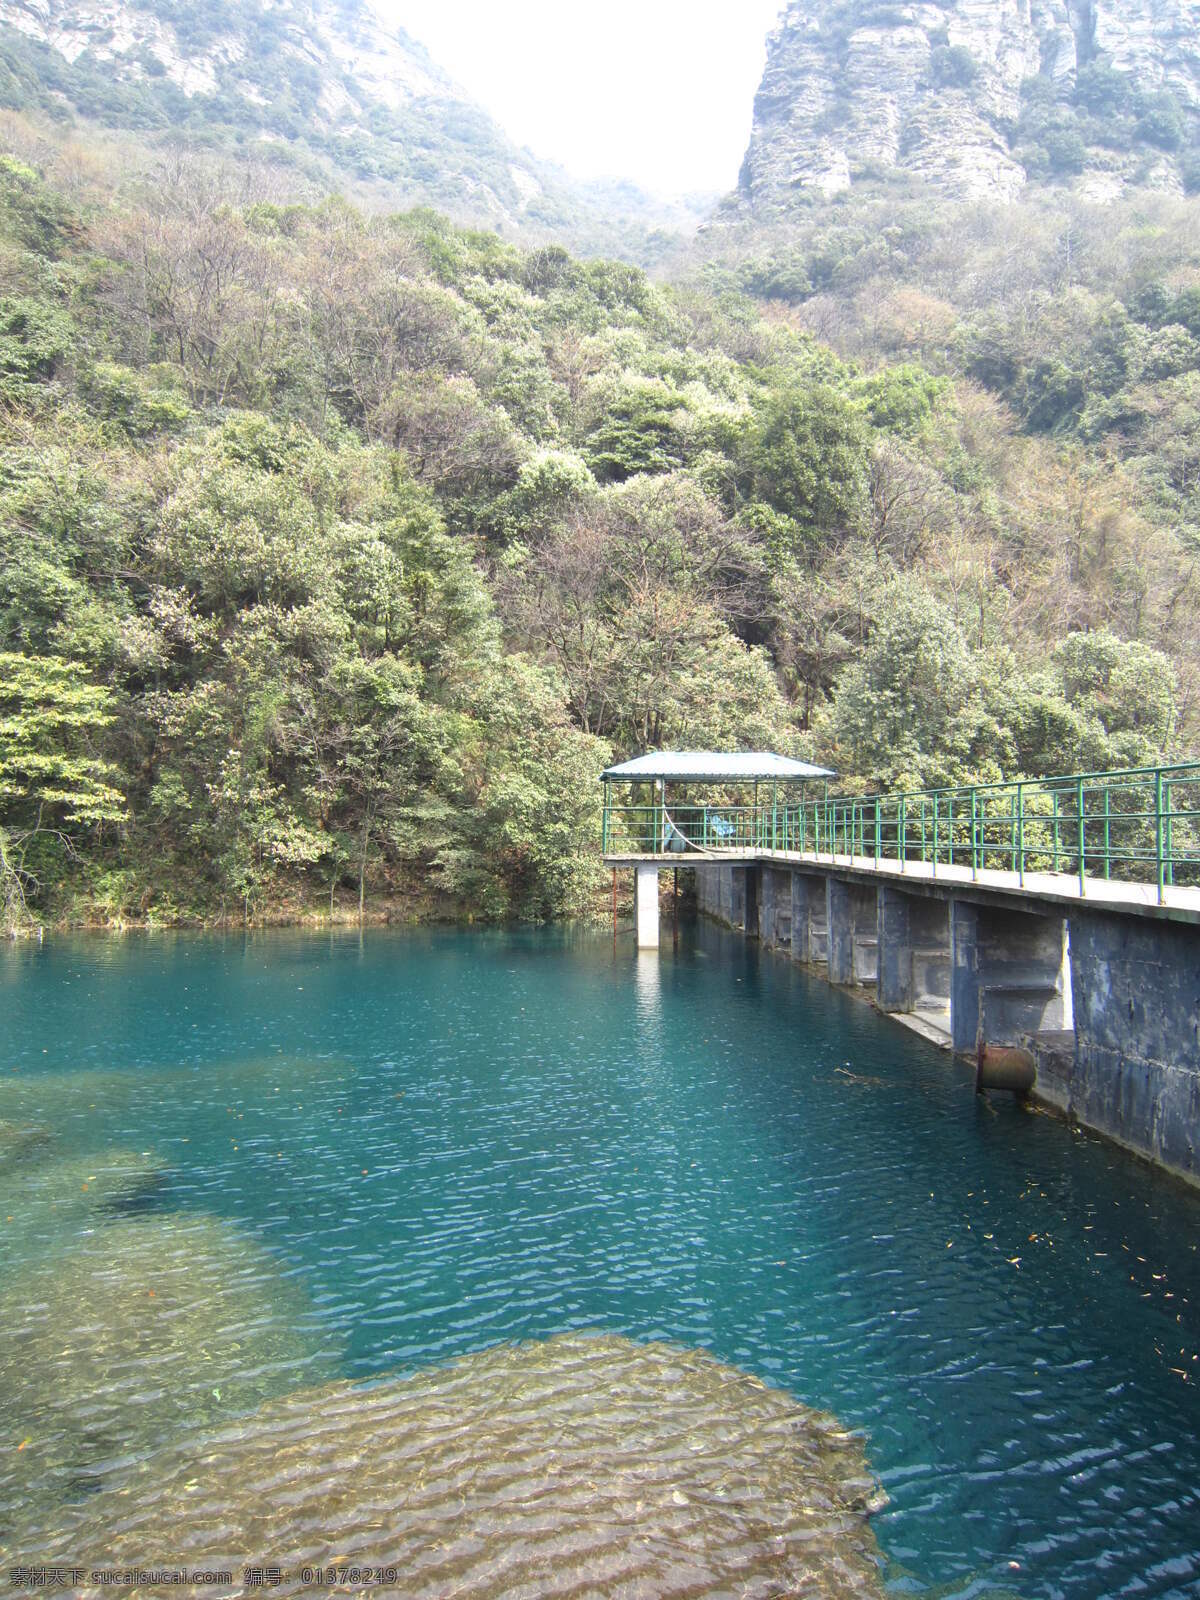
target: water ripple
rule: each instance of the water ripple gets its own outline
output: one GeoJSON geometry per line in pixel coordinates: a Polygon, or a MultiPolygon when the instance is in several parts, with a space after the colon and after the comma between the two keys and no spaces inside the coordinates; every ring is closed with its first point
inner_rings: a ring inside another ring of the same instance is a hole
{"type": "Polygon", "coordinates": [[[1200,1204],[1116,1150],[999,1098],[977,1102],[969,1072],[791,965],[707,930],[649,961],[575,935],[372,935],[364,939],[84,940],[0,955],[7,1028],[0,1042],[0,1340],[0,1502],[7,1510],[47,1496],[97,1502],[128,1463],[146,1459],[155,1425],[186,1442],[332,1371],[360,1381],[581,1328],[705,1349],[860,1428],[892,1501],[876,1524],[894,1588],[974,1597],[990,1585],[1049,1600],[1128,1594],[1195,1600],[1200,1549],[1200,1204]],[[200,1276],[210,1311],[153,1317],[148,1293],[122,1304],[116,1285],[185,1249],[189,1226],[208,1253],[246,1266],[200,1276]],[[122,1273],[83,1318],[109,1229],[122,1273]],[[63,1360],[57,1329],[90,1328],[92,1367],[63,1360]],[[87,1419],[113,1366],[113,1409],[93,1435],[87,1419]],[[205,1386],[187,1351],[230,1375],[205,1386]],[[185,1375],[178,1385],[154,1380],[155,1365],[185,1375]]]}

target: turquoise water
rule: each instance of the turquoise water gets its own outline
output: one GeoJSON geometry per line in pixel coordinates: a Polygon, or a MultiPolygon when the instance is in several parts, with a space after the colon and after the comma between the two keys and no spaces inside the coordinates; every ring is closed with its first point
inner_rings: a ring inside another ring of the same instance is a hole
{"type": "MultiPolygon", "coordinates": [[[[897,1592],[1196,1596],[1200,1579],[1200,1201],[1110,1147],[1002,1098],[976,1100],[968,1073],[856,1000],[743,941],[705,927],[685,932],[678,951],[638,957],[602,936],[533,932],[57,940],[0,957],[0,1121],[49,1130],[56,1158],[133,1151],[162,1174],[122,1202],[127,1229],[157,1217],[165,1239],[193,1214],[231,1222],[259,1265],[240,1264],[247,1295],[268,1296],[261,1261],[276,1264],[308,1343],[258,1363],[279,1389],[334,1373],[354,1377],[418,1367],[497,1342],[586,1327],[701,1346],[859,1427],[891,1501],[874,1523],[897,1592]]],[[[22,1284],[94,1224],[59,1205],[7,1223],[1,1248],[0,1392],[15,1394],[30,1368],[22,1284]]]]}

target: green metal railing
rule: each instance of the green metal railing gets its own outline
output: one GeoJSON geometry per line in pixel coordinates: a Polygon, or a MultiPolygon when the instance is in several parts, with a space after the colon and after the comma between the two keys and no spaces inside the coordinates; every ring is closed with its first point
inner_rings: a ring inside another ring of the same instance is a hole
{"type": "Polygon", "coordinates": [[[1030,873],[1075,876],[1082,895],[1089,879],[1155,884],[1160,902],[1167,887],[1200,884],[1200,761],[1179,764],[886,795],[832,796],[786,803],[774,797],[754,806],[665,802],[636,806],[604,805],[603,844],[605,855],[662,854],[679,857],[727,852],[774,851],[906,866],[969,868],[973,876],[985,871],[1012,872],[1022,885],[1030,873]]]}

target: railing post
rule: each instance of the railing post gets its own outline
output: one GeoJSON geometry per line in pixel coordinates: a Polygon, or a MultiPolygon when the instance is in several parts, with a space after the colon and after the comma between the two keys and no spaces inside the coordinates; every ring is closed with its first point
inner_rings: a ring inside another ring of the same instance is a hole
{"type": "Polygon", "coordinates": [[[1078,868],[1080,895],[1082,899],[1085,895],[1085,873],[1086,851],[1085,822],[1085,797],[1083,779],[1077,780],[1078,838],[1078,868]]]}
{"type": "Polygon", "coordinates": [[[1107,880],[1111,877],[1111,841],[1110,830],[1111,808],[1111,792],[1107,783],[1103,790],[1104,807],[1104,875],[1107,880]]]}
{"type": "Polygon", "coordinates": [[[1025,876],[1025,853],[1024,832],[1025,812],[1024,803],[1023,784],[1018,781],[1016,796],[1017,818],[1017,866],[1020,887],[1024,888],[1025,876]]]}
{"type": "Polygon", "coordinates": [[[1057,789],[1052,791],[1053,807],[1052,871],[1057,874],[1059,867],[1060,839],[1059,834],[1059,793],[1057,789]]]}
{"type": "Polygon", "coordinates": [[[1155,813],[1155,843],[1157,886],[1157,897],[1159,905],[1163,903],[1164,897],[1165,871],[1164,873],[1163,793],[1162,768],[1156,768],[1154,775],[1155,813]]]}
{"type": "Polygon", "coordinates": [[[946,798],[946,867],[954,867],[954,790],[950,790],[946,798]]]}
{"type": "Polygon", "coordinates": [[[972,880],[978,879],[978,837],[977,814],[977,791],[973,787],[970,792],[971,798],[971,816],[970,820],[971,840],[971,860],[972,880]]]}
{"type": "Polygon", "coordinates": [[[954,808],[954,794],[951,790],[947,795],[946,806],[946,828],[948,848],[948,866],[952,868],[955,866],[954,808]]]}
{"type": "Polygon", "coordinates": [[[878,871],[880,865],[881,851],[881,800],[877,797],[875,801],[875,866],[878,871]]]}
{"type": "Polygon", "coordinates": [[[901,796],[899,803],[898,836],[898,843],[901,872],[906,871],[906,802],[905,797],[901,796]]]}
{"type": "Polygon", "coordinates": [[[938,823],[938,795],[936,790],[932,796],[933,804],[933,848],[932,877],[936,878],[939,852],[938,823]]]}

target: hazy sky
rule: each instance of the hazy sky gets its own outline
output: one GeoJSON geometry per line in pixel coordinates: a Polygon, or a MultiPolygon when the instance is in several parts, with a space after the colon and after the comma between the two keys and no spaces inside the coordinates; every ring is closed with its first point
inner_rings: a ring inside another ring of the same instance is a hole
{"type": "Polygon", "coordinates": [[[496,120],[516,142],[582,176],[620,176],[665,193],[696,189],[725,190],[733,186],[748,138],[753,98],[762,70],[765,40],[783,0],[531,0],[377,0],[496,120]]]}

